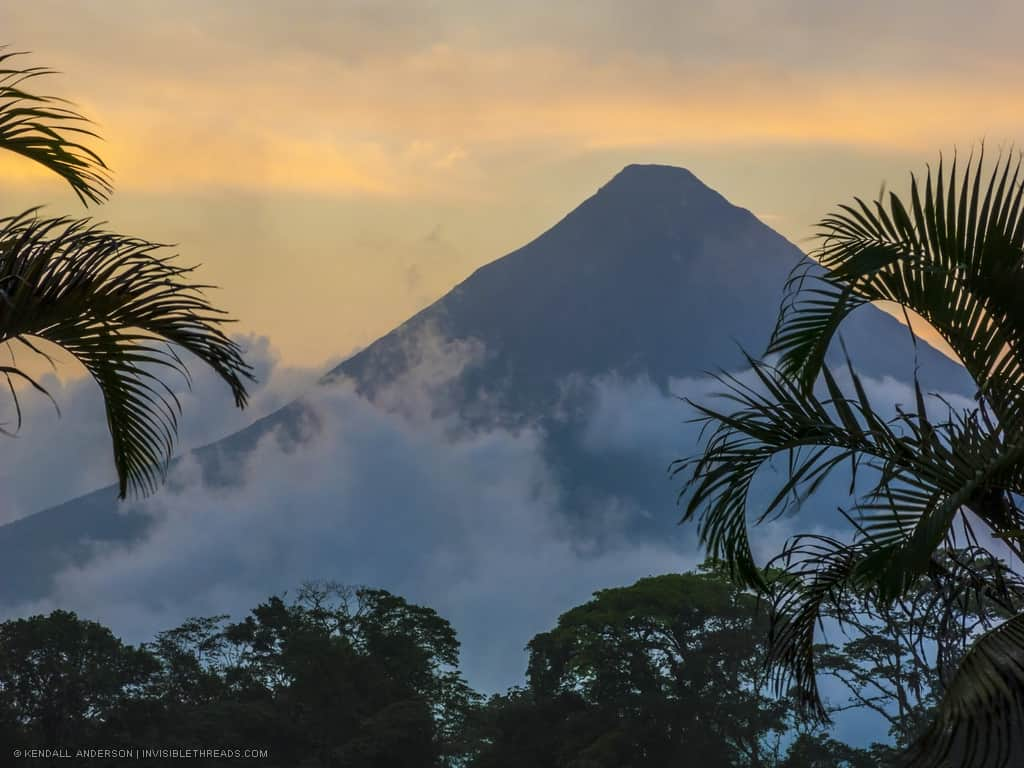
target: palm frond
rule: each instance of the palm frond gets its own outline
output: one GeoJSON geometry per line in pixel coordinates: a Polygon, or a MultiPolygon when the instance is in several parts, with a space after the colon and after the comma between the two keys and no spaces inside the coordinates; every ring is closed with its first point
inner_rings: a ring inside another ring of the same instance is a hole
{"type": "Polygon", "coordinates": [[[821,624],[827,606],[834,603],[854,582],[855,570],[863,548],[828,537],[814,534],[794,538],[768,566],[768,572],[781,568],[770,583],[771,615],[768,662],[772,671],[771,680],[777,694],[792,693],[807,716],[813,721],[823,724],[830,722],[818,688],[815,658],[815,627],[821,624]]]}
{"type": "Polygon", "coordinates": [[[774,367],[748,358],[756,383],[744,383],[739,377],[722,375],[723,396],[735,408],[729,412],[694,403],[706,430],[702,455],[673,464],[673,472],[688,472],[680,497],[689,495],[682,521],[697,518],[709,556],[724,561],[744,584],[770,592],[779,586],[765,584],[750,548],[750,528],[809,500],[825,478],[848,465],[852,503],[842,514],[853,525],[849,542],[817,536],[800,536],[789,543],[780,558],[789,570],[785,575],[787,588],[776,594],[771,656],[779,688],[790,687],[814,718],[823,712],[814,677],[813,631],[823,603],[834,591],[848,588],[871,589],[880,601],[898,599],[935,569],[935,551],[955,543],[954,524],[969,509],[993,530],[1024,530],[1024,516],[1009,497],[1024,490],[1018,441],[1005,442],[980,425],[976,412],[957,413],[948,407],[945,419],[931,419],[920,386],[915,382],[916,413],[908,413],[899,408],[890,419],[880,416],[855,370],[847,364],[854,395],[847,396],[828,367],[822,368],[822,393],[806,389],[774,367]],[[753,478],[779,456],[786,460],[786,470],[769,500],[756,502],[750,497],[753,478]],[[872,479],[870,485],[857,487],[858,470],[872,479]]]}
{"type": "Polygon", "coordinates": [[[815,264],[797,264],[787,281],[785,291],[787,299],[782,306],[767,354],[782,353],[778,367],[787,377],[799,382],[807,391],[813,386],[824,363],[832,339],[844,319],[866,301],[854,293],[850,286],[835,284],[821,279],[815,272],[815,264]],[[806,286],[809,280],[815,287],[806,286]]]}
{"type": "Polygon", "coordinates": [[[997,164],[984,184],[984,151],[975,162],[973,155],[959,174],[955,157],[947,179],[942,159],[934,176],[930,169],[922,185],[912,175],[909,202],[890,192],[887,202],[857,200],[819,222],[820,247],[813,254],[828,273],[803,272],[791,279],[769,351],[781,353],[780,369],[809,389],[823,364],[824,354],[842,319],[863,302],[892,301],[922,317],[951,347],[979,385],[979,395],[990,403],[1000,422],[1012,421],[1022,416],[1024,384],[1024,309],[1018,299],[1024,289],[1024,185],[1020,184],[1021,162],[1010,157],[997,164]]]}
{"type": "MultiPolygon", "coordinates": [[[[157,374],[171,369],[188,378],[188,371],[174,348],[186,349],[212,368],[230,387],[237,406],[243,407],[248,399],[244,380],[252,379],[250,366],[243,361],[238,345],[224,334],[220,326],[229,321],[203,297],[204,285],[187,282],[192,269],[175,266],[169,258],[156,255],[164,246],[107,232],[86,220],[42,219],[32,212],[0,220],[0,342],[23,341],[32,347],[32,337],[51,341],[79,359],[99,385],[104,398],[121,498],[131,491],[149,493],[161,482],[173,450],[180,407],[172,391],[157,374]]],[[[4,376],[25,376],[21,371],[2,370],[4,376]]]]}
{"type": "Polygon", "coordinates": [[[929,603],[921,615],[932,616],[934,636],[940,639],[963,637],[963,643],[959,646],[939,641],[936,657],[940,682],[944,689],[948,687],[970,640],[978,636],[979,630],[987,631],[1015,615],[1024,608],[1024,580],[1001,559],[983,547],[975,545],[962,548],[940,550],[933,558],[927,582],[921,592],[929,603]]]}
{"type": "Polygon", "coordinates": [[[8,150],[38,163],[60,176],[69,184],[83,204],[104,202],[111,194],[110,171],[101,158],[82,141],[99,137],[88,127],[89,121],[73,109],[73,105],[61,98],[37,94],[25,89],[26,84],[34,79],[56,73],[44,67],[14,67],[11,60],[24,52],[7,52],[0,47],[0,149],[8,150]]]}
{"type": "Polygon", "coordinates": [[[1020,613],[981,636],[966,653],[940,705],[933,725],[905,757],[905,768],[934,768],[938,766],[953,768],[1010,768],[1024,762],[1024,613],[1020,613]]]}
{"type": "Polygon", "coordinates": [[[790,476],[773,500],[758,512],[760,521],[783,514],[800,495],[801,487],[821,481],[841,461],[850,456],[846,442],[848,433],[831,422],[823,406],[813,395],[793,386],[772,369],[748,357],[748,361],[764,392],[725,373],[717,377],[725,389],[724,397],[739,406],[739,411],[728,414],[691,401],[706,429],[712,427],[703,455],[696,458],[674,462],[671,468],[674,475],[688,471],[689,476],[680,492],[680,499],[691,493],[681,523],[699,517],[701,541],[708,547],[708,556],[727,563],[733,573],[749,586],[764,587],[760,572],[753,558],[748,537],[748,501],[751,484],[757,472],[781,454],[790,461],[790,476]],[[829,455],[829,448],[840,448],[838,455],[829,455]],[[811,448],[810,456],[800,451],[811,448]]]}
{"type": "MultiPolygon", "coordinates": [[[[820,220],[818,265],[803,266],[792,273],[768,351],[780,355],[777,369],[755,363],[759,392],[724,376],[725,396],[737,409],[732,413],[697,405],[708,436],[702,455],[674,467],[691,471],[683,491],[692,493],[683,520],[699,516],[704,544],[750,584],[757,586],[746,520],[777,513],[793,498],[800,500],[848,457],[852,476],[863,463],[871,472],[874,485],[862,491],[851,478],[852,504],[843,512],[854,528],[850,541],[798,535],[779,556],[786,570],[771,585],[774,596],[772,659],[778,686],[791,686],[813,716],[823,713],[816,685],[813,652],[814,627],[835,593],[866,589],[881,606],[901,600],[925,578],[933,579],[939,615],[951,622],[956,601],[986,599],[1010,615],[1020,611],[1024,587],[1005,588],[1008,580],[941,556],[957,546],[956,524],[970,547],[979,547],[973,526],[980,521],[1018,557],[1024,556],[1024,355],[1024,189],[1021,158],[1010,157],[985,171],[983,149],[960,173],[955,155],[948,173],[943,161],[920,182],[913,175],[907,201],[892,193],[870,204],[859,199],[820,220]],[[932,420],[919,384],[914,381],[915,413],[897,409],[897,416],[883,420],[873,408],[861,381],[848,365],[854,394],[847,397],[826,365],[826,352],[846,317],[865,303],[893,302],[922,318],[949,344],[976,383],[978,408],[932,420]],[[753,476],[776,456],[787,457],[787,473],[774,500],[754,511],[749,498],[753,476]]],[[[991,766],[1024,763],[1024,613],[986,634],[963,660],[949,688],[934,730],[918,747],[912,766],[991,766]]],[[[940,662],[951,669],[956,659],[943,657],[940,662]]]]}
{"type": "Polygon", "coordinates": [[[689,495],[682,521],[699,518],[700,534],[710,556],[732,564],[735,573],[751,586],[763,586],[748,543],[748,518],[760,523],[780,515],[810,496],[836,469],[849,463],[852,493],[858,467],[866,465],[881,477],[876,487],[853,508],[866,514],[872,512],[880,499],[898,504],[886,514],[864,517],[862,532],[888,553],[886,562],[908,570],[908,579],[927,566],[929,541],[949,525],[944,505],[960,488],[956,481],[968,482],[962,476],[951,477],[945,468],[950,454],[944,429],[903,413],[887,420],[876,412],[852,366],[848,369],[856,391],[855,398],[844,395],[830,370],[822,369],[827,397],[805,390],[779,370],[748,358],[757,387],[723,374],[719,379],[725,389],[723,396],[738,408],[729,412],[694,403],[707,435],[701,455],[672,464],[673,473],[688,473],[679,498],[689,495]],[[773,499],[755,509],[750,509],[750,490],[755,474],[781,456],[787,463],[787,474],[773,499]],[[908,549],[907,558],[892,560],[900,547],[908,549]],[[888,538],[879,538],[884,527],[888,538]]]}

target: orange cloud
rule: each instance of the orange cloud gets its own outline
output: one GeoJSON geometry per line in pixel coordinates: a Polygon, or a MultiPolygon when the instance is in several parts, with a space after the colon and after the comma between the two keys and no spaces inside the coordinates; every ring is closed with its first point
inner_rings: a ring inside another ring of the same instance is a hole
{"type": "MultiPolygon", "coordinates": [[[[358,64],[334,62],[300,51],[212,71],[152,74],[129,69],[97,80],[89,112],[103,121],[104,153],[116,171],[118,187],[156,190],[217,187],[384,196],[465,195],[465,172],[482,152],[522,150],[554,142],[569,151],[655,146],[710,146],[825,143],[888,149],[932,148],[979,137],[1012,135],[1024,128],[1024,105],[1003,97],[1006,85],[997,79],[983,85],[970,76],[932,81],[923,76],[842,78],[737,65],[713,69],[624,53],[598,62],[574,53],[534,46],[488,50],[439,46],[358,64]]],[[[39,172],[3,161],[0,170],[11,183],[36,183],[39,172]]],[[[83,89],[90,81],[88,70],[75,79],[83,89]]]]}
{"type": "MultiPolygon", "coordinates": [[[[733,201],[780,217],[770,223],[798,242],[818,215],[852,194],[873,194],[883,178],[893,181],[940,149],[988,135],[992,143],[1023,132],[1024,106],[1010,97],[1019,79],[1011,47],[951,52],[940,38],[908,42],[898,24],[874,25],[861,9],[830,35],[832,9],[751,8],[739,17],[724,5],[680,12],[678,3],[638,0],[638,4],[592,3],[584,25],[569,4],[479,5],[479,16],[464,22],[428,3],[411,16],[404,0],[358,5],[221,3],[181,0],[168,5],[120,3],[77,5],[41,0],[10,20],[9,39],[37,51],[26,63],[51,65],[68,73],[48,80],[46,88],[79,102],[107,140],[98,147],[115,171],[116,197],[97,213],[127,231],[178,243],[224,291],[223,302],[257,332],[271,329],[291,360],[312,361],[326,349],[345,349],[371,341],[476,267],[522,244],[551,224],[628,162],[649,161],[686,165],[733,201]],[[425,258],[415,239],[441,225],[459,256],[425,258]],[[291,269],[270,284],[262,267],[276,268],[283,252],[291,269]],[[527,6],[546,16],[541,26],[524,11],[527,6]],[[381,246],[377,238],[401,238],[401,245],[381,246]]],[[[26,161],[0,155],[11,208],[55,199],[81,210],[61,183],[26,161]]],[[[947,20],[908,11],[911,27],[945,35],[947,20]]],[[[1003,19],[1001,31],[1020,27],[1003,19]]]]}

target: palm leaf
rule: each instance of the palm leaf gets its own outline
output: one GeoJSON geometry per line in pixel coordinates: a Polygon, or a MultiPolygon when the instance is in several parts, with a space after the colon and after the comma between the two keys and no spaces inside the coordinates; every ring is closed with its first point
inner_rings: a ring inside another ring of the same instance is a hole
{"type": "Polygon", "coordinates": [[[921,316],[952,348],[976,381],[1002,423],[1021,417],[1024,387],[1024,309],[1018,299],[1024,289],[1024,186],[1020,185],[1021,160],[998,163],[984,184],[984,152],[975,163],[973,156],[960,176],[955,157],[947,179],[941,159],[935,175],[929,171],[922,186],[912,175],[909,204],[891,192],[886,206],[882,200],[869,204],[859,199],[819,222],[820,248],[813,254],[828,271],[791,280],[769,351],[781,353],[780,369],[810,388],[824,362],[824,353],[845,315],[864,302],[891,301],[921,316]]]}
{"type": "Polygon", "coordinates": [[[729,412],[692,402],[708,434],[701,456],[673,463],[673,473],[689,473],[679,497],[689,494],[682,521],[699,518],[702,537],[712,557],[734,563],[753,586],[758,580],[746,540],[747,518],[753,516],[759,523],[785,512],[816,489],[826,477],[848,461],[852,472],[865,461],[880,474],[882,481],[862,502],[866,510],[880,496],[902,495],[900,510],[924,515],[913,495],[915,488],[948,495],[957,490],[938,458],[950,454],[941,441],[945,432],[930,424],[926,430],[912,417],[901,414],[887,421],[877,414],[851,366],[850,373],[858,393],[856,398],[845,397],[829,369],[823,371],[828,397],[823,398],[795,384],[779,370],[748,358],[759,389],[728,375],[718,376],[725,389],[723,396],[739,407],[729,412]],[[785,457],[788,466],[787,477],[771,502],[756,510],[748,509],[748,496],[754,476],[778,457],[785,457]]]}
{"type": "Polygon", "coordinates": [[[97,138],[96,134],[87,128],[89,121],[74,110],[70,103],[60,98],[36,94],[25,89],[26,83],[55,72],[42,67],[13,68],[11,61],[21,52],[6,52],[0,47],[0,149],[9,150],[40,164],[61,177],[70,185],[83,204],[104,202],[112,191],[109,169],[98,155],[82,142],[90,138],[97,138]]]}
{"type": "MultiPolygon", "coordinates": [[[[148,493],[155,489],[163,477],[173,450],[180,407],[173,393],[157,374],[170,369],[188,378],[188,372],[173,348],[185,348],[210,367],[230,386],[236,405],[245,406],[247,395],[244,380],[253,378],[237,344],[226,337],[220,327],[228,320],[203,297],[204,285],[187,282],[192,269],[175,266],[169,258],[156,255],[164,246],[104,231],[86,220],[42,219],[30,213],[0,220],[0,342],[21,341],[34,351],[33,337],[57,344],[78,359],[101,386],[122,498],[130,491],[148,493]]],[[[0,369],[6,378],[24,373],[0,369]]]]}
{"type": "MultiPolygon", "coordinates": [[[[743,575],[755,566],[749,552],[748,497],[752,476],[776,454],[789,455],[788,473],[767,512],[790,496],[799,498],[839,465],[833,458],[850,458],[851,477],[862,462],[875,471],[876,484],[859,495],[851,478],[852,506],[844,513],[855,528],[852,542],[803,536],[788,544],[781,557],[787,569],[775,589],[772,657],[779,685],[791,686],[811,713],[821,715],[813,659],[814,626],[832,595],[847,590],[869,590],[882,604],[901,599],[926,576],[936,579],[943,600],[962,594],[960,570],[949,568],[938,554],[955,544],[954,523],[958,521],[969,546],[978,547],[973,525],[979,521],[1024,560],[1024,514],[1018,502],[1024,494],[1024,304],[1024,190],[1021,160],[1010,158],[985,172],[983,151],[958,174],[956,156],[947,175],[943,160],[922,182],[913,176],[907,201],[894,194],[870,204],[858,199],[820,221],[819,266],[803,267],[792,274],[768,351],[780,355],[777,370],[759,365],[761,393],[742,389],[734,379],[723,380],[733,413],[698,405],[708,435],[702,456],[677,464],[693,473],[683,491],[693,493],[683,519],[700,516],[704,543],[743,575]],[[928,415],[924,394],[915,380],[915,411],[884,420],[874,411],[862,383],[849,365],[854,395],[847,398],[825,364],[827,350],[845,318],[864,303],[891,301],[923,318],[952,348],[977,384],[977,408],[936,422],[928,415]]],[[[916,765],[998,765],[1010,753],[1018,764],[1023,758],[1024,619],[1016,617],[984,637],[962,664],[932,735],[919,748],[916,765]]],[[[973,576],[968,581],[989,596],[993,585],[973,576]]]]}
{"type": "Polygon", "coordinates": [[[1020,765],[1024,757],[1024,613],[1020,613],[981,636],[965,655],[939,707],[935,721],[926,734],[906,755],[904,765],[908,768],[933,768],[940,766],[963,768],[1009,768],[1020,765]]]}
{"type": "Polygon", "coordinates": [[[924,394],[915,381],[917,413],[898,412],[888,420],[877,413],[852,365],[847,369],[855,394],[847,397],[829,368],[822,368],[823,394],[806,390],[774,367],[748,359],[756,376],[753,386],[727,374],[719,377],[725,398],[735,407],[729,412],[694,403],[705,426],[704,452],[698,457],[673,464],[674,472],[689,472],[680,496],[689,495],[682,520],[699,519],[701,538],[710,556],[724,561],[745,585],[768,590],[750,550],[750,527],[783,513],[796,504],[805,504],[825,478],[849,463],[853,504],[843,514],[853,527],[853,539],[846,543],[820,537],[797,537],[780,556],[793,569],[785,575],[790,589],[779,592],[773,628],[772,658],[780,688],[791,686],[812,717],[821,717],[822,709],[814,679],[813,628],[825,599],[835,590],[870,587],[881,601],[898,599],[934,569],[934,554],[939,547],[953,544],[953,524],[969,509],[995,530],[1024,529],[1024,515],[1000,495],[1006,488],[1022,489],[1019,443],[1008,444],[982,429],[974,413],[949,412],[945,420],[933,421],[926,410],[924,394]],[[753,478],[779,456],[787,460],[787,469],[770,501],[754,506],[749,495],[753,478]],[[863,491],[856,488],[855,475],[860,466],[872,471],[877,480],[863,491]]]}
{"type": "Polygon", "coordinates": [[[860,548],[826,536],[806,535],[795,538],[768,566],[769,572],[781,567],[782,571],[775,576],[770,585],[771,610],[768,662],[772,669],[771,681],[777,693],[792,692],[803,710],[813,721],[824,724],[830,721],[818,690],[815,658],[815,627],[821,624],[826,607],[834,603],[853,580],[856,565],[862,553],[860,548]]]}

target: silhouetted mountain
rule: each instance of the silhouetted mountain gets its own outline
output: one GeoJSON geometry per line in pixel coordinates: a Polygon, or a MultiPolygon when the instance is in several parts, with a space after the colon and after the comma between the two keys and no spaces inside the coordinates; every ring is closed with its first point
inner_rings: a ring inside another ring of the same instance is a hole
{"type": "MultiPolygon", "coordinates": [[[[674,521],[670,488],[651,481],[664,469],[618,457],[613,468],[579,449],[581,423],[556,415],[566,396],[564,382],[574,376],[586,380],[615,372],[626,378],[644,376],[663,389],[671,379],[742,365],[740,346],[760,354],[773,327],[786,276],[806,256],[744,208],[735,207],[684,169],[654,165],[630,165],[556,225],[529,244],[481,268],[438,301],[324,376],[324,386],[342,376],[353,379],[358,390],[372,399],[417,361],[416,341],[428,332],[446,339],[475,339],[483,344],[484,358],[451,382],[448,399],[469,423],[503,422],[543,424],[548,436],[547,452],[567,491],[568,515],[585,522],[589,500],[605,493],[633,498],[639,508],[658,505],[669,512],[637,525],[666,529],[674,521]]],[[[88,560],[94,542],[129,542],[144,534],[150,518],[119,509],[111,487],[0,527],[0,604],[44,596],[56,571],[64,564],[88,560]]],[[[842,334],[862,374],[909,379],[914,365],[907,333],[894,319],[868,306],[856,312],[842,334]]],[[[315,414],[299,400],[224,440],[196,451],[208,483],[230,482],[232,471],[260,437],[277,428],[284,444],[300,440],[315,414]]],[[[947,390],[966,391],[969,384],[961,368],[923,344],[918,353],[921,379],[947,390]]]]}
{"type": "MultiPolygon", "coordinates": [[[[490,358],[462,383],[471,402],[481,390],[498,388],[512,412],[533,413],[557,397],[557,383],[570,374],[592,376],[615,371],[627,377],[644,374],[662,386],[671,378],[742,364],[739,345],[760,354],[774,323],[785,280],[792,269],[807,257],[745,209],[733,205],[686,170],[663,165],[630,165],[559,223],[527,245],[483,267],[434,304],[330,373],[352,377],[370,395],[408,366],[406,339],[430,324],[448,338],[476,338],[483,342],[490,358]]],[[[892,374],[906,367],[906,347],[899,342],[879,345],[876,340],[899,333],[899,326],[882,313],[868,309],[844,331],[844,338],[856,352],[860,370],[869,375],[892,374]]],[[[954,376],[955,365],[930,352],[921,359],[927,375],[954,376]]]]}

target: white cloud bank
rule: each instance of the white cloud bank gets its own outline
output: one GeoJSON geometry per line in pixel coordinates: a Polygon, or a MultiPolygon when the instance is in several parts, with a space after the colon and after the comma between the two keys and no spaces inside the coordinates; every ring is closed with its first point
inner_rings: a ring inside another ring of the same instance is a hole
{"type": "MultiPolygon", "coordinates": [[[[560,510],[561,488],[545,463],[541,435],[536,429],[473,431],[458,428],[456,417],[437,409],[432,393],[480,352],[474,345],[434,344],[419,366],[381,394],[376,405],[355,394],[350,386],[312,387],[305,400],[320,418],[319,434],[292,452],[283,452],[270,434],[249,457],[240,486],[220,489],[203,486],[196,463],[188,458],[175,469],[171,487],[141,505],[156,523],[146,540],[128,549],[102,551],[90,564],[60,573],[54,593],[43,602],[15,607],[17,615],[66,607],[105,623],[130,640],[143,640],[189,616],[223,613],[239,616],[271,594],[293,589],[307,579],[330,579],[382,587],[435,608],[454,623],[464,644],[463,665],[474,686],[496,691],[521,680],[526,663],[523,648],[532,635],[549,628],[561,612],[587,599],[593,590],[695,565],[696,551],[686,556],[666,542],[637,543],[613,532],[600,553],[572,535],[560,510]]],[[[73,439],[51,442],[47,475],[69,470],[61,488],[81,490],[106,471],[105,455],[74,466],[72,456],[106,438],[95,396],[84,382],[61,391],[66,418],[51,427],[33,410],[25,433],[41,444],[67,433],[73,439]]],[[[194,393],[186,408],[185,442],[194,446],[238,424],[225,394],[198,369],[194,393]]],[[[266,382],[255,395],[258,403],[282,404],[292,393],[291,382],[313,378],[290,372],[279,378],[265,342],[256,345],[266,382]]],[[[27,477],[18,498],[41,498],[42,479],[27,477]]],[[[11,480],[30,474],[24,465],[8,467],[11,480]]]]}
{"type": "MultiPolygon", "coordinates": [[[[204,487],[195,461],[188,458],[175,469],[170,487],[141,505],[155,523],[148,538],[131,548],[103,551],[89,564],[60,573],[55,591],[44,601],[13,607],[9,616],[67,608],[105,623],[128,640],[142,641],[190,616],[229,613],[238,618],[262,600],[313,579],[378,586],[434,608],[453,622],[463,643],[463,667],[471,683],[482,691],[500,690],[523,679],[526,642],[597,589],[626,584],[647,575],[684,570],[700,562],[695,526],[675,528],[674,494],[679,485],[665,479],[668,462],[691,451],[698,428],[685,424],[692,412],[679,400],[647,382],[610,377],[597,381],[582,446],[597,456],[639,456],[651,465],[651,484],[661,483],[665,502],[642,538],[627,529],[634,514],[652,514],[627,498],[603,500],[601,546],[569,526],[564,510],[565,490],[545,458],[543,435],[537,428],[470,430],[438,398],[446,382],[482,353],[478,345],[428,340],[418,365],[370,402],[344,382],[331,387],[310,386],[321,371],[280,370],[265,338],[246,341],[261,382],[254,391],[254,413],[237,414],[223,386],[198,367],[193,392],[184,395],[183,444],[194,448],[290,401],[302,389],[322,428],[295,451],[283,451],[271,434],[250,455],[238,487],[204,487]],[[664,536],[649,533],[664,521],[664,536]]],[[[28,408],[24,436],[4,469],[7,496],[23,514],[111,480],[106,433],[98,396],[90,382],[75,382],[57,392],[66,416],[55,422],[41,401],[28,408]]],[[[775,554],[797,521],[783,520],[762,528],[755,540],[759,556],[775,554]]],[[[701,399],[720,388],[711,379],[695,378],[672,382],[672,393],[701,399]]],[[[909,401],[906,386],[889,380],[869,383],[879,399],[909,401]]]]}
{"type": "MultiPolygon", "coordinates": [[[[24,423],[16,438],[0,437],[4,460],[0,466],[0,486],[4,488],[0,504],[0,525],[115,482],[110,440],[98,387],[90,378],[74,377],[61,369],[61,378],[48,372],[39,381],[52,394],[61,411],[60,417],[47,399],[27,388],[19,393],[24,423]]],[[[278,355],[266,337],[237,337],[257,380],[250,389],[251,403],[244,412],[234,407],[225,384],[204,367],[193,364],[189,366],[194,376],[190,389],[179,375],[166,379],[183,406],[178,446],[185,451],[219,439],[276,410],[310,387],[323,369],[313,370],[280,366],[278,355]]],[[[6,429],[13,429],[15,416],[14,404],[7,395],[0,396],[0,418],[6,429]]]]}

